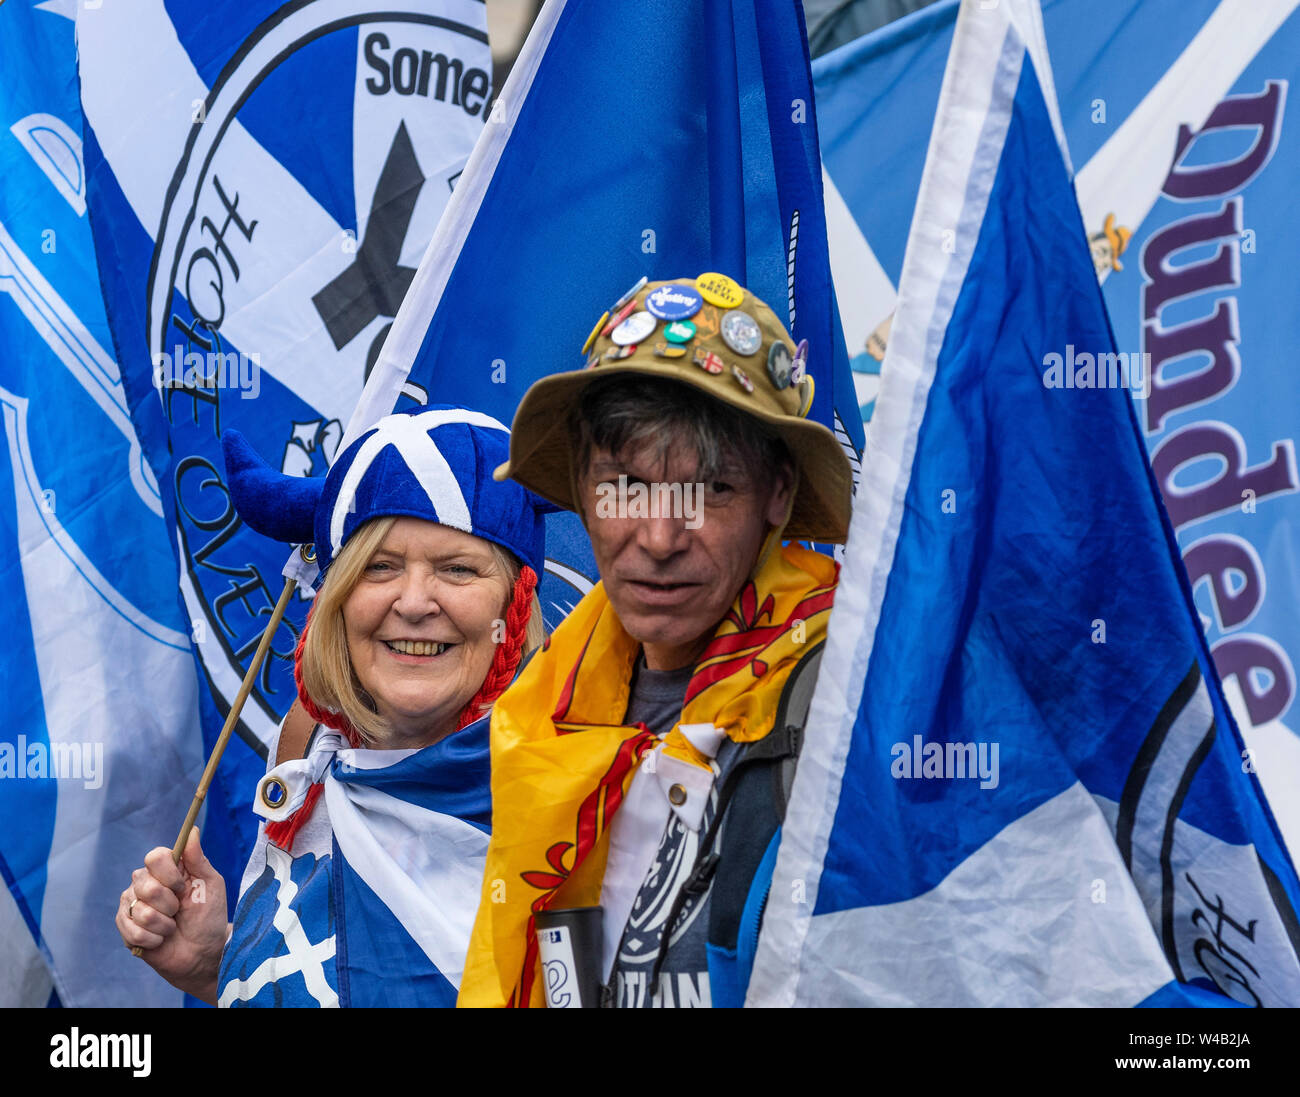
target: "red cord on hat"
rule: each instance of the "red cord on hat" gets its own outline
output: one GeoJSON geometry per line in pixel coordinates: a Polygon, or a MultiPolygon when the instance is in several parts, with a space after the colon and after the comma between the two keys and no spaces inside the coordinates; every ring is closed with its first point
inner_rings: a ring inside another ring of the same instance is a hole
{"type": "Polygon", "coordinates": [[[496,651],[493,662],[479,690],[462,711],[456,730],[460,730],[480,717],[482,709],[492,704],[511,683],[521,658],[531,611],[532,597],[538,581],[536,573],[527,565],[523,565],[514,587],[513,595],[506,612],[506,635],[496,651]]]}
{"type": "MultiPolygon", "coordinates": [[[[532,606],[532,596],[538,581],[536,573],[525,564],[515,584],[512,598],[506,612],[506,636],[498,648],[483,684],[461,713],[455,730],[459,731],[479,718],[482,709],[492,704],[510,684],[521,658],[532,606]]],[[[319,706],[310,697],[303,682],[302,657],[313,608],[309,611],[295,651],[294,675],[299,697],[304,709],[313,720],[344,734],[353,748],[361,745],[360,736],[343,714],[319,706]]],[[[266,834],[269,840],[288,853],[297,834],[310,816],[323,790],[323,783],[311,784],[302,805],[282,821],[266,823],[266,834]]]]}
{"type": "MultiPolygon", "coordinates": [[[[315,722],[341,732],[353,747],[360,746],[360,736],[343,714],[326,709],[316,704],[309,695],[303,682],[302,661],[307,633],[315,603],[309,610],[295,650],[294,665],[294,676],[300,702],[307,713],[315,722]]],[[[266,823],[266,835],[271,842],[287,852],[291,851],[295,836],[309,818],[323,790],[323,784],[317,782],[309,786],[303,803],[286,819],[266,823]]]]}

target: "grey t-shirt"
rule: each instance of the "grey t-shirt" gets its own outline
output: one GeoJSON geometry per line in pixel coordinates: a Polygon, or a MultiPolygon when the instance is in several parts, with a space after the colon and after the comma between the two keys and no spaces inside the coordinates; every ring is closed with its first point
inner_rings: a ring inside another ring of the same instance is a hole
{"type": "MultiPolygon", "coordinates": [[[[650,1001],[650,979],[671,909],[700,852],[699,846],[712,823],[717,808],[717,792],[722,776],[737,755],[735,744],[725,738],[712,765],[716,780],[698,832],[691,831],[671,813],[654,860],[635,900],[614,965],[614,1004],[619,1007],[679,1006],[711,1006],[706,947],[708,921],[709,893],[689,899],[676,918],[660,975],[658,996],[650,1001]]],[[[678,721],[693,666],[674,671],[651,671],[639,660],[634,676],[625,723],[643,723],[656,734],[666,734],[678,721]]]]}

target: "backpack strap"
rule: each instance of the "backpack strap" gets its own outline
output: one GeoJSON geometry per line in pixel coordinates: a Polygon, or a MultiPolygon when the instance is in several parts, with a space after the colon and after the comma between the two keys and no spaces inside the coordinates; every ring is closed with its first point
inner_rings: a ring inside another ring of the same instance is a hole
{"type": "Polygon", "coordinates": [[[775,787],[777,815],[782,822],[785,816],[799,755],[804,739],[804,731],[824,649],[824,641],[817,644],[797,665],[787,680],[779,702],[775,726],[786,728],[792,738],[793,751],[783,758],[779,771],[779,781],[775,787]]]}
{"type": "Polygon", "coordinates": [[[726,787],[719,790],[719,809],[727,813],[714,870],[710,903],[708,940],[711,945],[727,950],[735,950],[739,926],[756,874],[778,828],[783,822],[803,736],[803,731],[823,649],[819,643],[801,659],[787,680],[778,703],[776,719],[772,731],[762,739],[748,745],[732,769],[726,787]]]}
{"type": "Polygon", "coordinates": [[[303,707],[300,700],[295,699],[283,723],[278,740],[275,761],[276,766],[288,760],[306,757],[316,723],[303,707]]]}

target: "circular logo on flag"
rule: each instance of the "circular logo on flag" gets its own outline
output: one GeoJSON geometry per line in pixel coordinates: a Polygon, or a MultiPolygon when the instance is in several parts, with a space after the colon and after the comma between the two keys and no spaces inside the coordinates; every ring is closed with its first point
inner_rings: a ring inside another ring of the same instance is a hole
{"type": "MultiPolygon", "coordinates": [[[[431,14],[427,0],[342,5],[323,2],[283,5],[247,33],[230,40],[209,34],[183,4],[158,13],[167,33],[141,43],[160,74],[156,87],[186,87],[211,74],[174,149],[152,132],[118,142],[113,169],[158,177],[161,211],[144,227],[154,238],[143,291],[147,342],[172,449],[182,591],[204,675],[221,710],[233,701],[279,592],[287,550],[243,528],[226,485],[219,438],[226,427],[240,428],[283,471],[305,476],[325,473],[444,206],[491,107],[491,59],[484,27],[431,14]]],[[[293,652],[306,605],[301,599],[286,613],[237,727],[254,748],[264,753],[293,695],[293,652]]],[[[418,385],[403,390],[422,403],[418,385]]]]}

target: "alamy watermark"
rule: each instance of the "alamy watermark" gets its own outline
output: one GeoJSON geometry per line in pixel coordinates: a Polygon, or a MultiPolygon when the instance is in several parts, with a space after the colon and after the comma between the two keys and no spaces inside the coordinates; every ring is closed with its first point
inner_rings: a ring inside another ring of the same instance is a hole
{"type": "Polygon", "coordinates": [[[999,758],[999,744],[995,742],[924,742],[921,735],[914,735],[911,743],[899,742],[892,745],[891,754],[894,758],[890,768],[891,775],[896,779],[979,779],[981,789],[995,789],[1000,781],[999,758]]]}
{"type": "Polygon", "coordinates": [[[260,394],[260,354],[211,351],[204,353],[196,351],[185,352],[179,344],[174,347],[174,352],[158,352],[153,355],[153,385],[160,391],[166,388],[211,390],[225,388],[238,390],[242,399],[254,399],[260,394]]]}
{"type": "Polygon", "coordinates": [[[151,1073],[151,1034],[117,1034],[82,1032],[78,1027],[72,1027],[68,1033],[57,1033],[51,1037],[49,1063],[52,1068],[130,1069],[134,1077],[148,1077],[151,1073]]]}
{"type": "Polygon", "coordinates": [[[1151,388],[1151,356],[1149,352],[1110,352],[1094,354],[1086,351],[1076,351],[1073,344],[1067,344],[1065,355],[1053,352],[1044,356],[1042,381],[1046,388],[1085,389],[1126,388],[1141,398],[1149,397],[1151,388]]]}
{"type": "Polygon", "coordinates": [[[666,518],[685,519],[685,528],[695,530],[703,524],[701,505],[704,489],[704,483],[649,483],[638,481],[629,485],[627,475],[620,474],[617,484],[608,481],[599,483],[596,487],[597,501],[595,510],[597,518],[666,518]]]}
{"type": "Polygon", "coordinates": [[[18,734],[16,743],[0,742],[0,779],[46,779],[81,780],[86,789],[99,789],[103,783],[103,764],[104,744],[100,742],[58,742],[50,744],[40,741],[29,743],[25,734],[18,734]]]}

